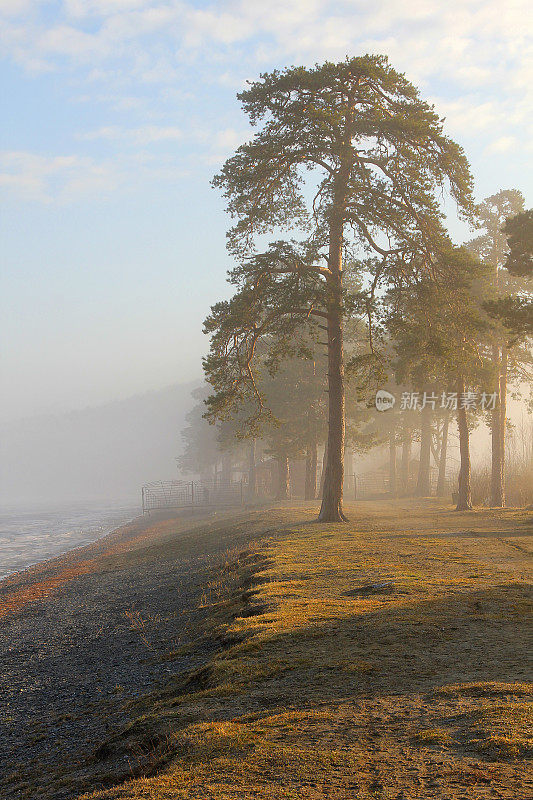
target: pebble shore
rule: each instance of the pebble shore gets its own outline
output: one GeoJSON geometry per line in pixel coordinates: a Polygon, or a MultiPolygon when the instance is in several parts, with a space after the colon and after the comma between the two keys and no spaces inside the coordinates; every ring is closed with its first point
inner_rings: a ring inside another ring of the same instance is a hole
{"type": "MultiPolygon", "coordinates": [[[[78,795],[72,788],[90,786],[93,769],[87,759],[105,738],[129,722],[131,701],[156,688],[173,676],[197,667],[209,660],[215,645],[204,638],[196,638],[206,612],[198,607],[199,596],[222,553],[236,542],[226,541],[223,535],[209,536],[210,515],[201,518],[158,520],[140,518],[93,544],[8,577],[0,585],[0,796],[5,800],[26,798],[64,800],[78,795]],[[66,771],[68,778],[61,787],[60,773],[66,771]]],[[[237,544],[244,545],[248,536],[244,530],[237,544]]]]}

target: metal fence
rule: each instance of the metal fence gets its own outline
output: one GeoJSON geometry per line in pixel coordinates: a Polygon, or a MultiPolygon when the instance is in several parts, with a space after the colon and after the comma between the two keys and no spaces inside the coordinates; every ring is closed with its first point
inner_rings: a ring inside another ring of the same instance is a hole
{"type": "Polygon", "coordinates": [[[199,508],[213,506],[229,506],[242,505],[244,497],[244,489],[242,481],[220,484],[207,484],[199,482],[167,481],[158,481],[147,484],[142,487],[142,508],[144,513],[156,510],[188,508],[199,508]]]}
{"type": "Polygon", "coordinates": [[[367,473],[362,475],[352,476],[353,497],[356,499],[362,499],[384,494],[390,491],[388,478],[383,474],[377,473],[367,473]]]}
{"type": "MultiPolygon", "coordinates": [[[[375,471],[357,475],[350,475],[346,477],[345,488],[345,499],[368,499],[377,498],[386,494],[390,494],[390,481],[387,473],[375,471]]],[[[416,495],[416,480],[413,476],[406,487],[402,483],[399,474],[397,480],[397,496],[409,496],[416,495]]],[[[447,476],[444,489],[444,495],[451,494],[455,487],[457,480],[455,476],[447,476]]],[[[430,495],[434,494],[437,487],[437,470],[430,469],[430,495]]]]}

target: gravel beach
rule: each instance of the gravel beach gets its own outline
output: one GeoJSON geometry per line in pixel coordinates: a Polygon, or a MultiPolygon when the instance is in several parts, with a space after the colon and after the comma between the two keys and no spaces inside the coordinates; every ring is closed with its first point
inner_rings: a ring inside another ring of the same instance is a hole
{"type": "MultiPolygon", "coordinates": [[[[140,518],[95,543],[6,578],[0,585],[0,795],[3,799],[20,798],[64,800],[103,780],[88,758],[108,735],[124,727],[131,720],[130,701],[158,687],[170,678],[206,663],[217,644],[199,635],[206,612],[199,608],[198,598],[227,548],[244,548],[255,534],[252,516],[243,511],[232,515],[231,534],[225,531],[228,515],[210,514],[159,519],[140,518]]],[[[116,768],[126,774],[128,764],[116,768]]]]}

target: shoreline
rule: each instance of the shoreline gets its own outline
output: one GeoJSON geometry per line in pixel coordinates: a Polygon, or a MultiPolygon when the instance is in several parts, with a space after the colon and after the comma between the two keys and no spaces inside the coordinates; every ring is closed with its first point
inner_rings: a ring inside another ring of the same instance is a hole
{"type": "Polygon", "coordinates": [[[124,509],[122,514],[119,509],[108,510],[100,509],[82,514],[72,509],[59,510],[52,516],[58,516],[56,520],[50,521],[51,513],[42,515],[37,512],[31,512],[21,515],[15,513],[5,514],[0,529],[0,535],[7,553],[0,552],[0,558],[7,560],[2,569],[8,571],[0,573],[0,584],[5,580],[39,565],[60,558],[68,553],[88,547],[122,528],[134,522],[141,516],[139,506],[124,509]],[[9,565],[10,552],[16,548],[20,552],[22,560],[26,551],[28,560],[22,563],[9,565]],[[48,552],[32,554],[32,544],[37,536],[38,547],[46,548],[48,552]],[[28,529],[28,520],[33,531],[28,529]]]}
{"type": "Polygon", "coordinates": [[[110,760],[90,759],[103,742],[132,723],[135,703],[171,680],[206,666],[219,646],[217,638],[206,634],[210,613],[199,601],[215,571],[234,547],[247,548],[254,535],[254,513],[241,510],[231,513],[140,516],[91,543],[7,576],[0,584],[0,789],[1,800],[71,800],[93,785],[130,777],[132,753],[122,753],[110,760]]]}
{"type": "Polygon", "coordinates": [[[121,528],[129,525],[137,520],[137,517],[134,517],[115,527],[111,528],[101,535],[92,541],[70,547],[56,554],[40,560],[33,561],[20,568],[15,569],[0,577],[0,587],[3,582],[9,578],[26,572],[31,569],[40,565],[43,565],[61,558],[70,553],[84,549],[99,541],[104,539],[116,532],[121,528]]]}
{"type": "Polygon", "coordinates": [[[71,567],[75,564],[87,560],[82,557],[93,555],[92,561],[99,557],[103,557],[110,548],[112,536],[125,536],[125,543],[130,529],[143,520],[142,516],[132,519],[108,531],[104,534],[91,542],[73,547],[49,558],[29,564],[23,568],[9,573],[0,579],[0,619],[4,614],[2,603],[3,597],[13,588],[17,589],[31,586],[42,578],[50,578],[52,573],[71,567]]]}
{"type": "MultiPolygon", "coordinates": [[[[50,596],[72,581],[82,576],[97,573],[101,560],[128,552],[129,547],[140,543],[147,538],[147,531],[165,521],[189,518],[188,512],[171,512],[151,516],[141,514],[109,531],[94,541],[68,549],[59,554],[27,566],[0,579],[0,620],[11,613],[17,613],[25,604],[50,596]],[[10,597],[11,590],[14,590],[14,596],[10,597]],[[16,605],[18,600],[22,605],[16,605]]],[[[207,515],[193,513],[191,517],[202,517],[207,515]]],[[[207,517],[213,513],[208,511],[207,517]]]]}

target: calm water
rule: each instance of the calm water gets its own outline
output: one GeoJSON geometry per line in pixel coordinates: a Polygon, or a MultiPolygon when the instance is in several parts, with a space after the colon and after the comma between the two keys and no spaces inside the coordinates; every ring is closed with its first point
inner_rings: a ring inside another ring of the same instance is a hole
{"type": "Polygon", "coordinates": [[[59,510],[29,511],[0,510],[0,579],[11,573],[24,569],[32,564],[52,558],[74,548],[88,544],[104,536],[119,526],[139,515],[140,511],[138,507],[132,505],[121,507],[89,507],[63,508],[59,510]]]}

